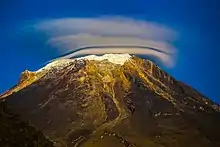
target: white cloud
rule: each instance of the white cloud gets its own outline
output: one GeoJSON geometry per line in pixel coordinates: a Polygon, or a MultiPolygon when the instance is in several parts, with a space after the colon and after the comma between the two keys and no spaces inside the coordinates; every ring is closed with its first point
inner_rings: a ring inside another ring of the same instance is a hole
{"type": "Polygon", "coordinates": [[[175,37],[175,32],[168,28],[157,24],[141,20],[137,20],[129,18],[119,17],[99,17],[97,18],[70,18],[52,19],[43,21],[35,25],[35,29],[45,32],[49,37],[47,43],[59,49],[60,52],[63,53],[76,50],[83,47],[98,46],[106,46],[103,49],[99,48],[93,48],[81,50],[75,53],[71,54],[71,56],[87,54],[92,54],[117,53],[143,54],[155,56],[160,60],[167,66],[173,65],[173,58],[176,54],[176,50],[171,44],[175,37]],[[155,48],[161,52],[154,51],[149,49],[139,48],[139,46],[155,48]],[[120,46],[122,47],[111,48],[113,47],[108,48],[108,46],[120,46]],[[132,46],[129,48],[123,48],[123,46],[132,46]]]}
{"type": "Polygon", "coordinates": [[[157,49],[167,53],[174,53],[175,51],[173,47],[169,44],[165,42],[145,39],[134,37],[130,37],[106,36],[100,36],[88,34],[77,34],[75,35],[69,35],[57,37],[52,38],[48,40],[48,43],[54,46],[59,48],[59,47],[63,48],[64,47],[67,49],[71,50],[75,48],[75,49],[87,46],[95,46],[99,45],[100,46],[111,45],[132,46],[147,46],[153,48],[157,48],[157,49]]]}

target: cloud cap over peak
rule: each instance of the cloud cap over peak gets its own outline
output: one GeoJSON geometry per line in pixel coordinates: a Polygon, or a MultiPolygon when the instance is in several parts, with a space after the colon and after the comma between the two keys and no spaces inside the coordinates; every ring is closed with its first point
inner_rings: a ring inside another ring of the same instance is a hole
{"type": "MultiPolygon", "coordinates": [[[[95,51],[95,54],[102,54],[111,52],[110,48],[112,48],[112,46],[122,46],[121,53],[125,53],[148,55],[152,55],[148,53],[155,52],[154,54],[158,60],[159,60],[165,65],[169,67],[174,66],[174,59],[176,55],[176,50],[171,44],[176,37],[176,33],[172,30],[168,28],[158,24],[142,20],[138,20],[130,18],[122,17],[97,17],[93,18],[70,18],[50,19],[39,22],[34,26],[37,31],[41,31],[45,33],[49,36],[47,43],[58,49],[62,53],[77,51],[74,53],[70,53],[73,55],[82,55],[88,52],[88,48],[84,51],[78,49],[82,48],[94,46],[104,46],[107,48],[92,50],[90,51],[95,51]],[[154,48],[162,52],[156,53],[156,51],[146,51],[151,49],[149,48],[154,48]],[[161,53],[163,53],[170,57],[164,60],[164,54],[162,57],[161,53]],[[132,49],[127,48],[127,52],[123,46],[132,46],[132,49]],[[140,49],[139,46],[148,47],[140,49]],[[135,53],[135,45],[137,50],[135,53]]],[[[120,48],[117,47],[118,50],[117,53],[120,53],[120,48]]],[[[68,59],[70,56],[68,54],[68,59]]]]}

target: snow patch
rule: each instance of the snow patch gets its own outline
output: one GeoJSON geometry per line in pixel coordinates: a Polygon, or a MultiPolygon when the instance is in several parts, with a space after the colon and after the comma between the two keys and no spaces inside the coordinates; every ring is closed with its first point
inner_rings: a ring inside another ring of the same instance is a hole
{"type": "Polygon", "coordinates": [[[96,60],[101,61],[106,59],[110,62],[115,63],[113,64],[118,64],[123,65],[125,61],[126,61],[132,56],[128,54],[106,54],[104,55],[99,56],[97,55],[90,55],[82,57],[71,59],[59,59],[52,62],[48,64],[42,68],[36,71],[36,73],[38,73],[51,70],[52,69],[61,69],[76,60],[86,59],[91,60],[96,60]]]}
{"type": "Polygon", "coordinates": [[[37,72],[49,71],[50,70],[55,68],[58,69],[63,67],[69,64],[70,63],[72,63],[70,62],[74,60],[72,59],[59,59],[61,60],[56,60],[48,64],[44,67],[36,71],[37,72]]]}
{"type": "Polygon", "coordinates": [[[127,61],[131,56],[128,54],[107,54],[100,56],[94,55],[90,55],[78,58],[76,59],[81,59],[96,60],[101,61],[106,59],[110,62],[115,63],[113,64],[118,64],[123,65],[125,61],[127,61]]]}
{"type": "Polygon", "coordinates": [[[113,64],[118,64],[123,65],[125,61],[127,61],[131,56],[128,54],[105,54],[100,56],[96,55],[90,55],[82,57],[71,59],[59,59],[52,62],[48,64],[44,67],[36,71],[37,72],[39,73],[40,72],[48,71],[52,69],[60,69],[66,66],[75,60],[87,59],[90,60],[96,60],[101,61],[106,59],[110,62],[115,63],[113,64]]]}

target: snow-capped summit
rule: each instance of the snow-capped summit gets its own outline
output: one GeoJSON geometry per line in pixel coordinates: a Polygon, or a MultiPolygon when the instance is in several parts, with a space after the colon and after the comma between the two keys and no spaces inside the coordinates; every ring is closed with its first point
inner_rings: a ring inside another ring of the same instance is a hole
{"type": "Polygon", "coordinates": [[[77,58],[69,59],[56,59],[48,64],[42,68],[36,71],[37,73],[38,71],[38,73],[43,71],[52,69],[54,68],[59,69],[69,64],[75,60],[87,59],[88,60],[96,60],[100,61],[108,59],[107,60],[112,63],[117,64],[123,65],[125,61],[126,61],[132,56],[128,54],[105,54],[103,55],[99,55],[101,56],[95,55],[89,55],[77,58]]]}
{"type": "Polygon", "coordinates": [[[128,54],[105,54],[100,56],[94,55],[90,55],[78,58],[76,59],[81,59],[96,60],[101,61],[106,59],[110,62],[117,64],[123,65],[125,61],[127,61],[131,56],[128,54]]]}

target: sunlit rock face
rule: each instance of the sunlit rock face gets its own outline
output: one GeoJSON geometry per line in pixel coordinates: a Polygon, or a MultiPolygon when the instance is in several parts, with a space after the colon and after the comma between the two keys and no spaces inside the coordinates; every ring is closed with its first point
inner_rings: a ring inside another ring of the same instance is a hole
{"type": "Polygon", "coordinates": [[[152,62],[133,56],[125,54],[126,55],[105,55],[101,57],[93,56],[75,59],[66,59],[54,61],[43,68],[34,73],[41,75],[36,80],[24,88],[8,96],[4,97],[10,110],[20,115],[23,120],[28,121],[50,139],[54,142],[54,146],[73,147],[71,146],[86,147],[149,147],[207,147],[209,146],[216,147],[220,146],[220,107],[216,104],[202,95],[192,88],[174,79],[152,62]]]}

